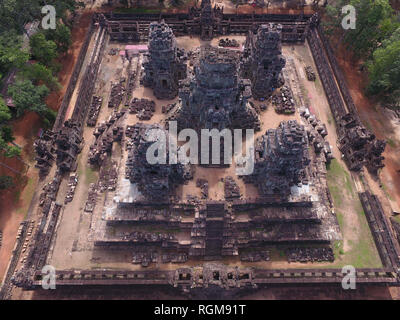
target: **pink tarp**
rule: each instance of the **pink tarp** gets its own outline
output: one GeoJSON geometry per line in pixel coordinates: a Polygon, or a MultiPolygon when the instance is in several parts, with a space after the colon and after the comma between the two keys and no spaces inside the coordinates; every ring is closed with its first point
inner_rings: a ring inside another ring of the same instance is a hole
{"type": "Polygon", "coordinates": [[[146,45],[126,45],[125,48],[126,51],[136,51],[141,52],[148,51],[148,46],[146,45]]]}

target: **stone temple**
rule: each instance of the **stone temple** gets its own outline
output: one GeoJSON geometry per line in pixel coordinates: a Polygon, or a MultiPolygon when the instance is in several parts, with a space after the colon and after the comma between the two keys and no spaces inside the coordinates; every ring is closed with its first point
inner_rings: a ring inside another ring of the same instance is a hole
{"type": "Polygon", "coordinates": [[[284,83],[281,71],[285,66],[286,62],[282,54],[282,26],[279,24],[271,24],[261,25],[256,33],[249,31],[245,45],[245,50],[241,62],[241,75],[243,78],[250,79],[252,84],[252,93],[255,98],[268,98],[276,88],[281,87],[284,83]]]}
{"type": "MultiPolygon", "coordinates": [[[[166,138],[165,142],[168,143],[168,135],[164,128],[157,125],[153,125],[138,123],[130,128],[130,149],[126,165],[126,176],[131,184],[135,185],[146,200],[157,201],[168,201],[168,198],[175,185],[182,183],[191,177],[190,168],[180,163],[171,165],[169,164],[169,153],[167,148],[164,148],[165,154],[165,163],[159,163],[153,164],[148,161],[146,153],[149,147],[156,142],[161,141],[161,134],[166,138]]],[[[154,154],[158,157],[162,155],[154,154]]]]}
{"type": "Polygon", "coordinates": [[[145,73],[143,80],[144,87],[151,87],[154,91],[154,95],[159,99],[174,99],[178,94],[179,80],[184,79],[186,76],[185,52],[177,47],[175,37],[169,26],[163,22],[162,23],[154,22],[150,24],[149,37],[149,51],[147,55],[145,55],[143,64],[145,73]]]}
{"type": "Polygon", "coordinates": [[[171,118],[178,120],[178,128],[209,129],[216,128],[220,130],[226,128],[239,128],[247,129],[252,128],[259,129],[259,119],[253,105],[249,100],[252,95],[249,80],[239,78],[238,70],[238,54],[234,51],[208,46],[201,48],[199,61],[195,62],[194,74],[182,82],[182,87],[179,93],[180,101],[178,102],[171,118]]]}
{"type": "Polygon", "coordinates": [[[286,122],[281,122],[277,129],[270,129],[256,141],[255,168],[253,175],[254,181],[262,195],[279,195],[286,198],[291,192],[291,186],[301,184],[307,185],[309,181],[307,171],[307,167],[310,163],[310,158],[308,152],[309,142],[305,128],[294,120],[290,120],[286,122]]]}

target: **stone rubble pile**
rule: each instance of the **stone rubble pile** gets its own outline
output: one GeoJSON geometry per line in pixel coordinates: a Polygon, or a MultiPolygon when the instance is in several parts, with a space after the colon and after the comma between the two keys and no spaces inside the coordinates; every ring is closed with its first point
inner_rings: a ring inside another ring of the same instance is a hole
{"type": "Polygon", "coordinates": [[[36,163],[35,167],[39,169],[40,176],[46,176],[48,173],[55,159],[54,155],[55,151],[54,144],[54,133],[48,130],[43,132],[41,137],[34,142],[34,147],[36,155],[35,159],[36,163]]]}
{"type": "Polygon", "coordinates": [[[272,103],[275,107],[275,111],[279,114],[291,114],[295,113],[295,104],[293,96],[291,89],[287,86],[285,84],[277,93],[272,96],[272,103]]]}
{"type": "Polygon", "coordinates": [[[87,124],[88,126],[93,127],[96,125],[99,114],[101,109],[103,98],[98,96],[93,96],[92,103],[89,109],[88,114],[87,124]]]}
{"type": "Polygon", "coordinates": [[[85,206],[84,211],[87,212],[91,213],[93,212],[97,202],[98,191],[98,187],[97,183],[91,183],[89,187],[88,198],[85,204],[85,206]]]}
{"type": "Polygon", "coordinates": [[[110,165],[105,165],[101,166],[99,174],[99,188],[101,192],[108,191],[113,191],[115,190],[118,179],[118,169],[117,164],[115,161],[111,161],[110,165]]]}
{"type": "Polygon", "coordinates": [[[306,66],[305,69],[306,75],[308,80],[310,81],[314,81],[316,80],[316,76],[314,71],[311,66],[306,66]]]}
{"type": "Polygon", "coordinates": [[[88,162],[93,165],[101,165],[106,158],[107,154],[111,153],[113,144],[114,142],[118,142],[122,140],[123,132],[124,131],[121,122],[123,118],[127,111],[125,108],[120,111],[115,111],[109,118],[106,122],[102,122],[95,130],[93,134],[95,137],[95,141],[90,147],[88,158],[88,162]]]}
{"type": "Polygon", "coordinates": [[[230,176],[229,176],[224,179],[224,189],[225,199],[240,198],[241,194],[240,193],[240,189],[238,185],[234,179],[230,176]]]}
{"type": "Polygon", "coordinates": [[[209,195],[209,188],[208,181],[205,179],[197,179],[196,182],[196,187],[200,188],[201,190],[201,194],[203,199],[207,199],[209,195]]]}
{"type": "Polygon", "coordinates": [[[130,102],[129,112],[132,114],[136,114],[138,119],[142,121],[145,120],[150,120],[154,114],[156,105],[154,101],[142,98],[143,99],[135,98],[130,102]]]}
{"type": "Polygon", "coordinates": [[[125,94],[125,83],[126,79],[125,78],[121,78],[119,82],[112,84],[112,85],[109,102],[108,103],[108,107],[111,108],[118,108],[122,102],[123,98],[125,94]]]}
{"type": "Polygon", "coordinates": [[[270,252],[267,250],[263,250],[265,251],[257,251],[242,253],[240,255],[240,260],[244,262],[252,262],[269,261],[270,259],[270,252]]]}
{"type": "Polygon", "coordinates": [[[289,262],[300,262],[304,263],[309,262],[334,262],[334,254],[332,248],[290,248],[286,250],[286,254],[289,262]]]}
{"type": "Polygon", "coordinates": [[[333,156],[332,149],[329,143],[326,139],[328,132],[325,124],[320,121],[315,115],[311,114],[308,108],[300,107],[300,115],[305,119],[307,124],[306,128],[310,144],[312,144],[316,153],[319,154],[323,152],[325,156],[328,163],[334,158],[333,156]]]}
{"type": "Polygon", "coordinates": [[[236,47],[236,48],[240,46],[239,42],[237,40],[233,39],[226,38],[224,39],[220,39],[218,45],[221,47],[236,47]]]}
{"type": "Polygon", "coordinates": [[[78,175],[75,173],[71,173],[69,178],[68,185],[69,188],[66,195],[64,203],[66,204],[72,201],[74,196],[76,187],[78,183],[78,175]]]}

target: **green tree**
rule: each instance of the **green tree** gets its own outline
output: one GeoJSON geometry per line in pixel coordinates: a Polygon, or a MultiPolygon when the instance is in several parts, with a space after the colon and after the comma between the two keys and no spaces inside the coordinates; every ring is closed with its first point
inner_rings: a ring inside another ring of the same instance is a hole
{"type": "Polygon", "coordinates": [[[0,189],[6,189],[10,188],[14,186],[14,183],[12,177],[8,176],[0,176],[0,189]]]}
{"type": "Polygon", "coordinates": [[[7,141],[4,140],[2,135],[0,133],[0,152],[6,157],[12,158],[13,157],[18,156],[21,154],[21,150],[17,146],[11,145],[9,145],[7,141]]]}
{"type": "Polygon", "coordinates": [[[52,70],[40,63],[34,63],[36,64],[31,64],[24,67],[22,71],[23,76],[27,79],[32,81],[35,85],[37,85],[41,82],[43,82],[49,89],[53,90],[57,90],[61,87],[56,77],[52,75],[52,70]]]}
{"type": "Polygon", "coordinates": [[[6,123],[10,120],[12,116],[11,115],[10,109],[8,107],[5,103],[2,97],[0,97],[0,126],[5,123],[6,123]]]}
{"type": "Polygon", "coordinates": [[[29,57],[29,53],[25,51],[21,50],[21,37],[17,34],[15,30],[9,30],[9,32],[0,33],[0,80],[8,72],[13,68],[20,68],[28,61],[29,57]]]}
{"type": "Polygon", "coordinates": [[[372,60],[368,63],[369,79],[369,84],[366,91],[371,94],[381,94],[390,100],[399,99],[400,95],[400,26],[390,38],[382,42],[382,46],[374,51],[372,60]]]}
{"type": "Polygon", "coordinates": [[[368,58],[384,39],[390,36],[399,25],[399,23],[396,18],[388,0],[337,0],[334,5],[328,5],[326,8],[326,18],[323,24],[327,33],[332,34],[339,31],[342,34],[348,49],[351,49],[356,58],[368,58]],[[349,4],[354,6],[356,11],[356,29],[342,30],[341,23],[345,15],[341,11],[343,6],[349,4]]]}
{"type": "Polygon", "coordinates": [[[41,116],[46,125],[50,125],[51,122],[54,121],[56,113],[47,107],[43,99],[49,94],[49,90],[45,85],[38,86],[34,86],[30,80],[25,80],[23,81],[19,81],[17,82],[9,88],[8,93],[12,98],[17,110],[17,116],[20,116],[27,110],[35,112],[41,116]]]}
{"type": "Polygon", "coordinates": [[[49,66],[54,59],[56,58],[57,54],[57,46],[55,42],[51,40],[46,40],[45,35],[40,32],[33,35],[30,39],[30,43],[31,53],[33,57],[44,65],[49,66]]]}
{"type": "Polygon", "coordinates": [[[0,134],[1,134],[4,141],[7,142],[11,142],[15,140],[15,137],[14,139],[12,128],[8,126],[3,126],[2,128],[1,126],[0,134]]]}
{"type": "Polygon", "coordinates": [[[56,28],[55,30],[49,29],[45,31],[45,35],[47,40],[50,40],[55,42],[56,43],[58,52],[63,53],[67,52],[72,42],[71,37],[71,32],[69,28],[65,24],[59,23],[58,23],[56,28]]]}

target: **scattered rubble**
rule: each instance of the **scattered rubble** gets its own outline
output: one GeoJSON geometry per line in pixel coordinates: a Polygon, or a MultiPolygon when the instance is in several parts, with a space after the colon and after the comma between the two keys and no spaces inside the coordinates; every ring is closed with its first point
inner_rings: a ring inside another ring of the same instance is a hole
{"type": "Polygon", "coordinates": [[[277,92],[272,96],[272,103],[275,107],[275,111],[279,114],[291,114],[295,113],[295,104],[293,96],[291,89],[287,86],[285,85],[277,92]]]}
{"type": "Polygon", "coordinates": [[[129,112],[133,114],[137,114],[137,118],[142,121],[145,120],[150,120],[152,117],[155,111],[155,106],[156,106],[154,101],[142,98],[143,99],[134,98],[131,102],[129,110],[129,112]]]}
{"type": "Polygon", "coordinates": [[[196,182],[196,187],[200,188],[201,190],[202,197],[203,199],[207,199],[209,195],[209,190],[208,181],[205,179],[197,179],[196,182]]]}
{"type": "Polygon", "coordinates": [[[241,196],[239,187],[235,180],[230,176],[229,176],[224,179],[224,187],[225,199],[241,198],[239,197],[241,196]]]}
{"type": "Polygon", "coordinates": [[[93,127],[96,125],[97,121],[102,105],[103,98],[98,96],[93,96],[92,103],[89,109],[88,114],[87,125],[91,127],[93,127]]]}
{"type": "Polygon", "coordinates": [[[259,251],[253,251],[242,253],[240,255],[240,260],[244,262],[252,262],[269,261],[270,259],[270,252],[267,250],[261,250],[259,251]]]}
{"type": "Polygon", "coordinates": [[[305,69],[306,75],[308,80],[310,81],[314,81],[316,80],[316,76],[314,71],[311,66],[306,66],[305,69]]]}
{"type": "Polygon", "coordinates": [[[221,47],[234,47],[236,48],[240,46],[239,42],[237,40],[233,39],[226,38],[224,39],[220,39],[218,45],[221,47]]]}
{"type": "Polygon", "coordinates": [[[111,115],[107,121],[100,124],[95,130],[93,134],[95,137],[95,141],[90,147],[90,151],[88,157],[88,162],[93,165],[101,165],[105,159],[107,155],[111,153],[113,144],[114,142],[118,142],[122,140],[123,132],[123,127],[121,122],[123,119],[123,117],[127,111],[125,108],[120,111],[116,111],[111,115]]]}
{"type": "Polygon", "coordinates": [[[78,174],[74,173],[71,173],[69,178],[68,185],[69,188],[66,195],[64,203],[66,204],[72,201],[74,196],[76,187],[78,183],[78,174]]]}
{"type": "Polygon", "coordinates": [[[99,178],[99,188],[100,192],[109,191],[113,191],[115,190],[118,179],[118,169],[117,164],[115,161],[111,161],[110,164],[107,164],[100,167],[99,178]]]}
{"type": "Polygon", "coordinates": [[[332,248],[304,248],[298,247],[300,248],[290,248],[285,251],[289,262],[300,262],[304,263],[309,262],[334,262],[334,254],[332,248]]]}
{"type": "Polygon", "coordinates": [[[119,82],[112,84],[112,86],[109,100],[108,105],[109,108],[117,108],[121,105],[123,98],[125,94],[125,84],[126,80],[125,78],[121,78],[119,82]]]}
{"type": "Polygon", "coordinates": [[[95,183],[91,183],[89,186],[88,198],[85,204],[85,206],[84,211],[87,212],[91,213],[93,212],[97,202],[98,190],[98,185],[95,183]]]}

